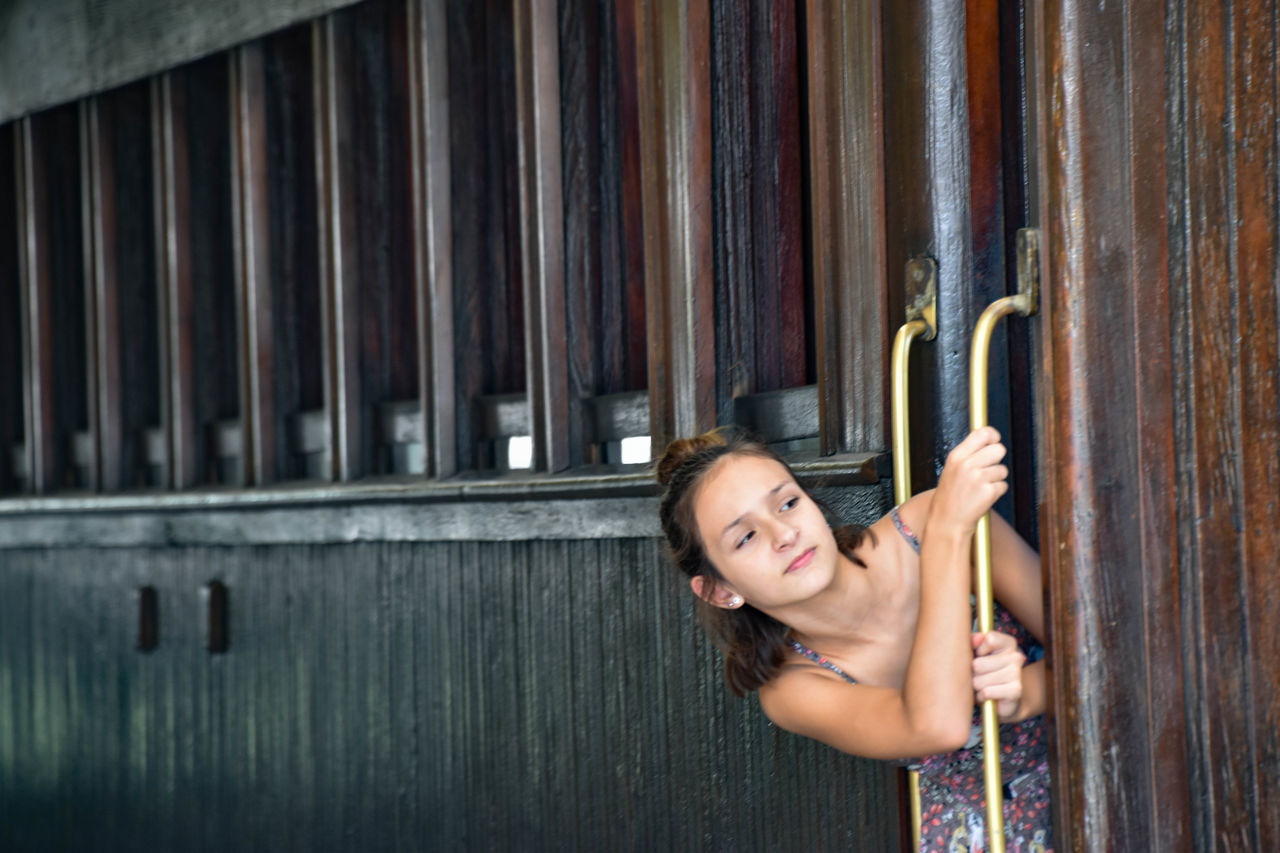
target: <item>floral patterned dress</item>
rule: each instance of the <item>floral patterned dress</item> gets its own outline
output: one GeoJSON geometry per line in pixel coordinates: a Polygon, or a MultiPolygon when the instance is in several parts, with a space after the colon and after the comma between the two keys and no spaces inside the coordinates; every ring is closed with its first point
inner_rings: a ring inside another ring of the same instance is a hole
{"type": "MultiPolygon", "coordinates": [[[[956,751],[898,763],[918,772],[922,815],[920,850],[950,853],[978,853],[989,849],[985,832],[986,816],[980,712],[976,707],[968,744],[956,751]]],[[[1004,831],[1008,853],[1053,853],[1046,728],[1043,715],[1014,724],[1000,725],[1001,764],[1004,787],[1004,831]]],[[[997,603],[994,612],[994,628],[1015,638],[1029,661],[1037,660],[1044,653],[1027,630],[997,603]]],[[[792,649],[853,683],[854,679],[817,653],[792,640],[792,649]]],[[[920,543],[899,517],[895,507],[891,514],[897,528],[918,552],[920,543]]]]}

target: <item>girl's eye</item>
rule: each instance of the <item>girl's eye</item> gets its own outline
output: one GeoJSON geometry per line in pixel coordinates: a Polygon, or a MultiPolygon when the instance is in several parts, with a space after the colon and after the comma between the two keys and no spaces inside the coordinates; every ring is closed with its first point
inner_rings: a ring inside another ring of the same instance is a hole
{"type": "Polygon", "coordinates": [[[746,545],[749,541],[754,535],[754,530],[745,534],[736,544],[735,548],[741,548],[746,545]]]}
{"type": "Polygon", "coordinates": [[[789,510],[795,507],[798,503],[799,497],[793,497],[788,500],[782,505],[781,510],[784,511],[789,510]]]}

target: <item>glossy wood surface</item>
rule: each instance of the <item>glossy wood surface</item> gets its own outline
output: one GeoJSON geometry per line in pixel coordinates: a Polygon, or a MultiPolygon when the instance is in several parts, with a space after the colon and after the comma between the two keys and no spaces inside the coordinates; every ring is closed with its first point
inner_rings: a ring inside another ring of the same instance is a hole
{"type": "Polygon", "coordinates": [[[1043,109],[1046,154],[1044,211],[1050,246],[1044,319],[1046,490],[1042,518],[1048,571],[1056,736],[1055,794],[1063,849],[1260,850],[1276,848],[1280,749],[1275,736],[1280,697],[1277,679],[1276,535],[1280,527],[1276,334],[1275,91],[1277,44],[1274,9],[1256,3],[1163,5],[1137,2],[1103,8],[1067,3],[1049,5],[1042,20],[1045,80],[1037,96],[1043,109]]]}

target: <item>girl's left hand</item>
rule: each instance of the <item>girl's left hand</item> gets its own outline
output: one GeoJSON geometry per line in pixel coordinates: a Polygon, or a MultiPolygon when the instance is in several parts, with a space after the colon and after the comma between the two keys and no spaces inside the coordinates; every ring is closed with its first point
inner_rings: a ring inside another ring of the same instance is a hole
{"type": "Polygon", "coordinates": [[[995,700],[998,719],[1002,722],[1016,721],[1022,693],[1022,671],[1025,661],[1014,637],[997,631],[984,634],[974,632],[971,636],[975,656],[972,663],[973,685],[976,701],[995,700]]]}

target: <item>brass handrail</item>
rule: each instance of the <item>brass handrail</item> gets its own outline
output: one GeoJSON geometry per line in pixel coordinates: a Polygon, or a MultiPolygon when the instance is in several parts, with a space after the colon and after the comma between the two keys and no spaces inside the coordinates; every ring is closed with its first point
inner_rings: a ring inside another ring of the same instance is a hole
{"type": "MultiPolygon", "coordinates": [[[[896,333],[891,356],[891,410],[893,454],[894,502],[899,506],[912,496],[909,451],[909,407],[907,396],[909,355],[912,341],[918,337],[928,342],[936,336],[936,264],[930,258],[917,258],[909,262],[906,267],[907,321],[896,333]]],[[[914,851],[920,848],[922,814],[918,772],[913,770],[908,772],[908,785],[914,851]]]]}
{"type": "MultiPolygon", "coordinates": [[[[997,321],[1013,312],[1028,317],[1037,310],[1038,282],[1037,233],[1029,228],[1018,231],[1018,294],[996,300],[980,316],[973,333],[970,367],[970,402],[972,431],[986,426],[988,418],[988,360],[990,343],[997,321]]],[[[1004,853],[1005,847],[998,719],[995,700],[985,700],[981,706],[985,788],[987,808],[987,831],[990,853],[1004,853]]],[[[978,632],[987,633],[993,629],[994,604],[991,573],[990,512],[979,520],[974,533],[975,588],[978,632]]]]}

